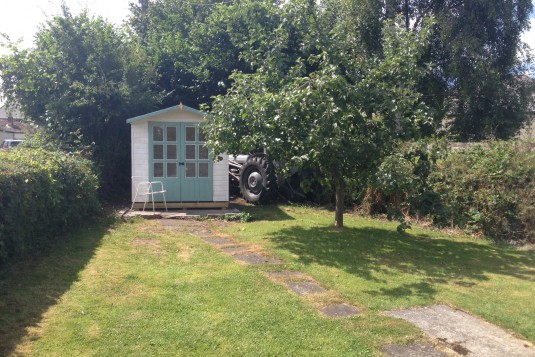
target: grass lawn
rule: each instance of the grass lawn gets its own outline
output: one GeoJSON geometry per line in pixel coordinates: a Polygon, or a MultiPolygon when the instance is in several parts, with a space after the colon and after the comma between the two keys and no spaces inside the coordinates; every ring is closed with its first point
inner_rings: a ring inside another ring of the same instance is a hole
{"type": "Polygon", "coordinates": [[[443,302],[476,314],[503,327],[535,343],[535,303],[535,253],[490,245],[485,242],[414,229],[404,236],[395,232],[395,224],[353,217],[346,217],[347,228],[340,231],[331,228],[333,212],[289,206],[247,207],[259,221],[224,225],[210,221],[204,223],[237,240],[257,246],[284,261],[284,266],[245,266],[185,231],[167,229],[155,221],[138,221],[131,223],[101,223],[72,237],[67,243],[50,249],[39,257],[9,266],[0,271],[0,355],[65,356],[169,355],[381,355],[380,348],[387,343],[403,343],[423,337],[419,330],[402,321],[381,316],[383,310],[443,302]],[[305,272],[325,287],[337,291],[342,299],[362,309],[364,313],[360,316],[342,320],[323,317],[309,300],[296,295],[269,280],[264,273],[276,269],[293,269],[305,272]]]}

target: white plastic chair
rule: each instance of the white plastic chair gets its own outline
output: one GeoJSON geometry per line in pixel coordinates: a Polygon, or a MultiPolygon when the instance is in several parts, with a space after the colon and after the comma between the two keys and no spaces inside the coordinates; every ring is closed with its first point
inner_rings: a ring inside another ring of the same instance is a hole
{"type": "Polygon", "coordinates": [[[166,190],[165,190],[162,181],[139,181],[136,188],[136,193],[133,200],[131,210],[133,210],[134,205],[136,202],[137,197],[142,195],[145,196],[143,208],[144,212],[148,199],[150,195],[153,211],[154,214],[155,212],[154,195],[160,194],[163,196],[163,200],[165,207],[166,211],[168,211],[166,201],[165,194],[166,190]]]}

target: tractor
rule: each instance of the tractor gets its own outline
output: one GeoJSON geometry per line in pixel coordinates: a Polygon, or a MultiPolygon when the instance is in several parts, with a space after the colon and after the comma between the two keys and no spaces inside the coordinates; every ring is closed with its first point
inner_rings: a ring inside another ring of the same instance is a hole
{"type": "Polygon", "coordinates": [[[300,183],[299,173],[297,169],[292,169],[287,177],[281,177],[276,175],[276,163],[271,162],[265,153],[253,153],[245,155],[238,155],[229,157],[229,174],[230,190],[235,193],[240,192],[244,199],[248,202],[256,204],[262,204],[278,196],[282,196],[288,199],[295,200],[305,199],[305,196],[299,187],[300,183]]]}

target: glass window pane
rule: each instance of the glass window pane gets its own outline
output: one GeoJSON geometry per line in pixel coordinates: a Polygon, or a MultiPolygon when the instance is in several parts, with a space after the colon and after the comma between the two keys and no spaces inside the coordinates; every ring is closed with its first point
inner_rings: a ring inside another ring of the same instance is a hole
{"type": "Polygon", "coordinates": [[[186,145],[186,159],[189,160],[195,160],[196,158],[196,145],[186,145]]]}
{"type": "Polygon", "coordinates": [[[153,176],[156,177],[163,177],[163,173],[164,169],[163,163],[154,163],[153,166],[153,176]]]}
{"type": "Polygon", "coordinates": [[[168,127],[166,128],[167,132],[167,141],[176,141],[177,139],[177,134],[176,127],[168,127]]]}
{"type": "Polygon", "coordinates": [[[159,126],[154,126],[153,129],[153,141],[163,141],[163,127],[159,126]]]}
{"type": "Polygon", "coordinates": [[[199,177],[208,177],[209,175],[209,164],[207,163],[199,163],[199,177]]]}
{"type": "Polygon", "coordinates": [[[167,145],[167,160],[176,160],[177,158],[177,145],[167,145]]]}
{"type": "Polygon", "coordinates": [[[197,141],[196,140],[196,127],[186,127],[186,141],[191,142],[197,141]]]}
{"type": "Polygon", "coordinates": [[[162,160],[163,160],[163,145],[157,144],[159,145],[153,145],[153,159],[162,160]]]}
{"type": "Polygon", "coordinates": [[[206,140],[206,136],[203,129],[200,129],[199,132],[199,142],[205,142],[206,140]]]}
{"type": "Polygon", "coordinates": [[[167,177],[177,177],[177,163],[167,163],[167,177]]]}
{"type": "Polygon", "coordinates": [[[199,159],[202,160],[207,160],[208,158],[208,149],[207,147],[203,145],[199,145],[199,159]]]}
{"type": "Polygon", "coordinates": [[[185,165],[186,173],[186,177],[196,177],[196,164],[194,163],[186,163],[185,165]]]}

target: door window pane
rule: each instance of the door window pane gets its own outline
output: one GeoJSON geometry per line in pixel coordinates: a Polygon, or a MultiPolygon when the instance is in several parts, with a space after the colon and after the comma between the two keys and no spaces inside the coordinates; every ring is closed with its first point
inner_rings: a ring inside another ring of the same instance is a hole
{"type": "Polygon", "coordinates": [[[157,145],[153,145],[153,159],[162,160],[163,160],[163,145],[159,145],[159,144],[157,145]]]}
{"type": "Polygon", "coordinates": [[[186,160],[195,160],[196,158],[196,145],[186,145],[186,160]]]}
{"type": "Polygon", "coordinates": [[[154,163],[153,166],[153,176],[156,177],[164,177],[163,172],[164,166],[163,168],[163,163],[154,163]]]}
{"type": "Polygon", "coordinates": [[[163,141],[163,127],[159,126],[154,126],[153,129],[153,141],[163,141]]]}
{"type": "Polygon", "coordinates": [[[177,158],[177,145],[167,145],[167,160],[176,160],[177,158]]]}
{"type": "Polygon", "coordinates": [[[196,127],[186,127],[186,141],[191,142],[197,141],[196,140],[196,127]]]}
{"type": "Polygon", "coordinates": [[[177,177],[177,164],[175,163],[167,163],[167,177],[177,177]]]}
{"type": "Polygon", "coordinates": [[[202,160],[207,160],[208,158],[208,149],[207,147],[203,145],[199,145],[199,159],[202,160]]]}
{"type": "Polygon", "coordinates": [[[176,127],[172,127],[172,126],[166,128],[167,132],[167,141],[176,141],[177,139],[177,134],[176,127]]]}
{"type": "Polygon", "coordinates": [[[209,175],[209,164],[207,163],[199,163],[199,177],[208,177],[209,175]]]}
{"type": "Polygon", "coordinates": [[[186,173],[186,177],[196,177],[196,164],[194,163],[186,163],[185,166],[186,173]]]}
{"type": "Polygon", "coordinates": [[[206,136],[203,129],[201,128],[199,131],[199,142],[206,142],[206,136]]]}

